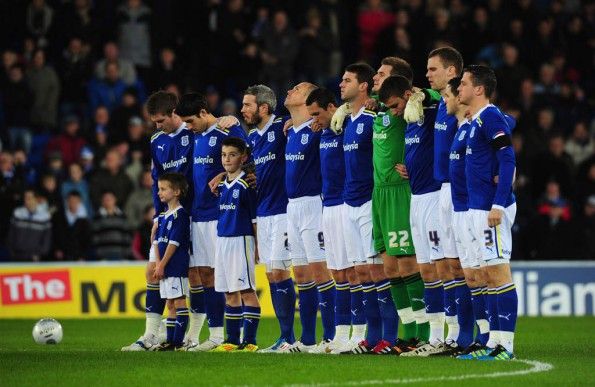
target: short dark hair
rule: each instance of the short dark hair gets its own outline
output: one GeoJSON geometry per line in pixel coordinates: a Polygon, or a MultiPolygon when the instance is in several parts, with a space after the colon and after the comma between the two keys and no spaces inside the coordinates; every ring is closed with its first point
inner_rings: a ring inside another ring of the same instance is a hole
{"type": "Polygon", "coordinates": [[[312,103],[317,103],[319,107],[320,107],[326,110],[329,104],[333,104],[334,106],[338,106],[336,98],[334,94],[329,90],[325,88],[315,88],[309,95],[306,101],[307,106],[314,104],[312,103]]]}
{"type": "Polygon", "coordinates": [[[375,74],[374,70],[371,66],[366,63],[362,62],[351,64],[346,67],[345,72],[350,72],[356,74],[356,78],[359,84],[366,82],[368,86],[367,89],[368,95],[371,91],[373,86],[373,78],[375,74]]]}
{"type": "Polygon", "coordinates": [[[203,108],[208,114],[209,111],[207,103],[206,98],[203,94],[197,93],[187,93],[182,96],[179,101],[175,109],[176,114],[180,116],[187,116],[198,115],[203,108]]]}
{"type": "Polygon", "coordinates": [[[433,57],[438,56],[445,67],[454,66],[457,75],[461,75],[463,68],[463,60],[462,56],[459,51],[451,47],[441,47],[433,50],[428,54],[428,59],[433,57]]]}
{"type": "Polygon", "coordinates": [[[169,183],[174,190],[180,190],[180,198],[185,197],[188,192],[188,183],[184,175],[179,173],[175,173],[171,172],[172,173],[165,173],[159,176],[158,181],[165,181],[169,183]]]}
{"type": "Polygon", "coordinates": [[[457,77],[450,79],[448,82],[448,86],[449,86],[452,93],[455,97],[459,95],[458,88],[460,84],[461,78],[462,77],[457,77]]]}
{"type": "Polygon", "coordinates": [[[80,191],[73,189],[74,190],[70,190],[67,194],[67,198],[70,197],[76,197],[80,199],[82,199],[82,195],[81,195],[80,191]]]}
{"type": "Polygon", "coordinates": [[[171,93],[162,90],[154,93],[150,95],[146,103],[147,112],[151,115],[162,114],[169,116],[171,116],[178,102],[178,98],[175,94],[171,93]]]}
{"type": "Polygon", "coordinates": [[[490,67],[483,65],[471,65],[466,67],[463,71],[470,73],[473,86],[483,86],[485,95],[488,99],[492,96],[496,89],[497,85],[497,81],[495,73],[490,67]]]}
{"type": "Polygon", "coordinates": [[[244,140],[238,137],[231,136],[226,138],[222,141],[222,146],[229,146],[237,148],[240,152],[244,154],[247,153],[247,146],[244,140]]]}
{"type": "Polygon", "coordinates": [[[392,75],[385,79],[379,91],[379,98],[381,102],[386,103],[390,97],[402,97],[407,90],[411,90],[412,86],[410,81],[406,78],[400,75],[392,75]]]}
{"type": "Polygon", "coordinates": [[[402,58],[391,56],[382,59],[381,64],[391,66],[392,68],[390,75],[400,75],[406,78],[411,82],[413,81],[413,71],[410,64],[402,58]]]}

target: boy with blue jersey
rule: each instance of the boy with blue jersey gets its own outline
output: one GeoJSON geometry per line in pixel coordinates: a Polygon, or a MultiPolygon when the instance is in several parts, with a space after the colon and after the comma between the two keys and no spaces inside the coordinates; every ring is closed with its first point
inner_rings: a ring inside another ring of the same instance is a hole
{"type": "Polygon", "coordinates": [[[224,139],[233,136],[247,140],[245,133],[239,123],[227,129],[218,128],[217,119],[209,112],[205,96],[197,93],[188,93],[181,97],[175,111],[194,133],[193,167],[192,171],[194,190],[191,215],[192,219],[191,230],[192,252],[190,261],[189,280],[191,288],[191,311],[194,318],[187,335],[187,340],[192,351],[207,351],[216,347],[223,341],[223,322],[225,302],[223,294],[216,292],[214,288],[214,257],[218,212],[218,199],[211,191],[208,182],[223,171],[220,161],[221,157],[221,144],[224,139]],[[205,308],[210,332],[209,339],[197,346],[198,338],[204,318],[205,308]]]}
{"type": "Polygon", "coordinates": [[[301,82],[288,91],[285,104],[290,113],[293,125],[288,129],[285,156],[285,178],[288,201],[287,210],[289,253],[294,269],[295,278],[298,283],[300,320],[302,327],[302,337],[283,352],[312,352],[316,347],[316,316],[319,305],[323,322],[323,341],[332,340],[334,336],[334,312],[335,284],[327,268],[322,229],[322,202],[321,198],[322,186],[319,149],[321,132],[311,129],[312,120],[305,104],[308,94],[317,87],[310,83],[301,82]]]}
{"type": "MultiPolygon", "coordinates": [[[[509,360],[514,358],[513,349],[518,303],[518,299],[509,264],[512,246],[511,230],[516,213],[516,204],[512,186],[515,170],[515,157],[511,142],[511,129],[506,119],[499,109],[490,103],[489,99],[495,91],[497,82],[493,70],[485,66],[476,65],[465,68],[458,91],[461,103],[468,106],[471,114],[471,124],[466,151],[465,173],[467,181],[469,215],[471,219],[471,229],[473,237],[482,242],[482,257],[487,273],[488,294],[486,298],[486,303],[491,316],[498,316],[490,320],[490,336],[487,346],[494,350],[478,358],[484,360],[509,360]]],[[[471,353],[465,358],[476,358],[477,353],[471,353]]]]}
{"type": "Polygon", "coordinates": [[[186,300],[188,285],[189,239],[189,215],[181,205],[179,200],[188,192],[188,183],[183,175],[176,173],[165,173],[158,178],[158,195],[162,203],[167,206],[166,211],[157,216],[157,229],[155,239],[152,246],[156,258],[155,277],[159,279],[160,297],[167,300],[169,312],[166,324],[167,330],[167,341],[156,348],[156,351],[184,350],[183,341],[189,316],[186,300]]]}
{"type": "Polygon", "coordinates": [[[319,88],[312,91],[306,101],[308,111],[313,121],[312,125],[322,129],[320,144],[320,152],[322,183],[322,225],[325,238],[325,248],[327,264],[336,283],[335,316],[335,338],[329,343],[322,342],[314,352],[323,353],[339,353],[350,350],[363,338],[365,329],[365,319],[362,300],[363,292],[354,268],[354,262],[348,259],[346,248],[343,226],[345,207],[343,197],[345,178],[345,169],[343,147],[343,132],[336,133],[328,127],[337,108],[335,97],[329,89],[319,88]],[[350,339],[350,330],[353,323],[353,341],[350,339]]]}
{"type": "Polygon", "coordinates": [[[248,88],[244,93],[241,112],[245,121],[251,128],[248,137],[253,157],[258,184],[257,191],[257,242],[260,261],[265,264],[272,302],[281,330],[280,338],[271,346],[260,352],[275,352],[289,346],[295,342],[293,330],[296,296],[294,285],[289,269],[291,264],[288,254],[287,237],[287,196],[285,184],[285,160],[284,156],[287,139],[283,131],[285,119],[274,116],[277,100],[273,91],[265,85],[256,85],[248,88]]]}
{"type": "Polygon", "coordinates": [[[261,310],[256,292],[255,275],[255,264],[258,256],[255,242],[256,226],[256,193],[243,178],[246,174],[240,169],[248,157],[246,144],[244,138],[230,136],[222,140],[221,160],[227,176],[219,185],[219,211],[217,227],[217,238],[215,260],[215,291],[225,293],[225,314],[227,339],[212,351],[216,352],[228,352],[232,351],[251,352],[257,351],[256,336],[261,310]],[[243,340],[240,344],[241,324],[243,323],[243,340]]]}
{"type": "MultiPolygon", "coordinates": [[[[167,172],[177,172],[185,176],[188,182],[192,180],[192,170],[191,163],[193,148],[193,133],[186,128],[184,123],[174,110],[178,102],[177,95],[168,92],[160,91],[151,95],[146,102],[146,108],[150,119],[159,131],[151,137],[151,150],[153,187],[152,192],[156,214],[162,213],[165,209],[158,196],[158,177],[167,172]]],[[[166,301],[159,296],[159,280],[154,277],[154,273],[156,258],[154,254],[154,249],[150,249],[149,260],[146,270],[147,289],[146,294],[146,331],[135,343],[122,348],[122,351],[140,351],[147,350],[158,343],[157,336],[166,301]]],[[[184,201],[185,206],[192,201],[192,190],[190,190],[184,201]]],[[[151,241],[153,241],[157,223],[154,223],[151,235],[151,241]]]]}

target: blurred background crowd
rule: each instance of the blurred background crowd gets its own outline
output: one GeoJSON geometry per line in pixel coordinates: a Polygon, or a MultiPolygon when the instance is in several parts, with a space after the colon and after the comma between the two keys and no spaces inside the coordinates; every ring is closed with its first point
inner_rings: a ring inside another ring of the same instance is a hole
{"type": "Polygon", "coordinates": [[[345,65],[362,59],[376,68],[383,57],[395,54],[413,64],[416,85],[426,86],[425,73],[427,53],[435,47],[450,45],[462,52],[466,64],[483,63],[495,68],[498,78],[498,95],[494,102],[519,120],[512,139],[517,158],[516,190],[518,206],[513,254],[515,259],[595,259],[595,1],[586,0],[488,0],[484,1],[440,0],[261,0],[5,0],[0,3],[0,215],[0,260],[47,260],[146,259],[152,217],[149,136],[154,130],[141,106],[149,93],[162,88],[177,93],[197,90],[206,94],[210,108],[215,115],[238,115],[243,90],[250,85],[263,82],[274,89],[281,102],[292,85],[304,79],[336,90],[345,65]]]}

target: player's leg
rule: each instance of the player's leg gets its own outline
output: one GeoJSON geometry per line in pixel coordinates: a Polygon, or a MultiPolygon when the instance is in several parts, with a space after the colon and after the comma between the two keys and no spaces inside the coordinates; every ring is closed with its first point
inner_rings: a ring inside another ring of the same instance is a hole
{"type": "MultiPolygon", "coordinates": [[[[178,336],[176,336],[177,316],[175,299],[183,299],[185,305],[185,298],[187,294],[187,278],[169,277],[160,280],[160,293],[162,297],[168,299],[166,304],[168,311],[168,315],[166,321],[166,342],[153,349],[156,351],[171,351],[182,347],[184,335],[186,325],[183,331],[178,331],[178,336]]],[[[188,312],[187,308],[180,308],[186,310],[180,310],[180,313],[186,316],[181,316],[181,321],[185,318],[187,323],[188,316],[188,312]]]]}
{"type": "MultiPolygon", "coordinates": [[[[173,340],[173,344],[176,350],[185,350],[185,347],[183,347],[183,343],[184,337],[189,320],[189,311],[186,300],[186,296],[185,294],[181,297],[177,298],[173,300],[176,315],[174,335],[173,340]]],[[[182,279],[187,281],[187,278],[182,279]]]]}
{"type": "Polygon", "coordinates": [[[214,256],[213,252],[216,251],[217,231],[217,221],[211,221],[209,222],[199,222],[203,241],[203,248],[202,253],[204,257],[199,266],[199,271],[205,293],[206,311],[206,315],[209,327],[209,337],[207,345],[217,344],[223,342],[223,328],[225,309],[225,298],[224,294],[215,290],[214,283],[214,256]]]}
{"type": "Polygon", "coordinates": [[[244,352],[254,352],[258,350],[256,343],[256,336],[261,314],[260,304],[256,294],[255,273],[255,241],[253,236],[245,236],[236,238],[239,240],[243,239],[244,251],[237,251],[237,255],[244,255],[244,262],[240,265],[236,265],[235,277],[246,279],[240,292],[242,304],[243,316],[243,340],[237,350],[244,352]]]}

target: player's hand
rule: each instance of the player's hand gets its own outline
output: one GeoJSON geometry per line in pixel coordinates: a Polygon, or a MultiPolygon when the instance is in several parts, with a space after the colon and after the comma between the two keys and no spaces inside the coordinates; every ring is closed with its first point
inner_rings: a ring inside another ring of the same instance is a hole
{"type": "Polygon", "coordinates": [[[318,122],[313,122],[311,126],[311,130],[314,132],[318,132],[324,129],[320,123],[318,122]]]}
{"type": "Polygon", "coordinates": [[[330,129],[337,134],[340,134],[343,130],[343,124],[345,119],[347,115],[351,114],[351,108],[349,104],[345,103],[338,108],[335,112],[331,120],[330,129]]]}
{"type": "Polygon", "coordinates": [[[283,130],[285,136],[287,136],[288,131],[289,129],[293,124],[293,122],[291,118],[284,123],[283,130]]]}
{"type": "Polygon", "coordinates": [[[258,247],[255,247],[255,264],[259,264],[260,262],[259,254],[258,251],[258,247]]]}
{"type": "Polygon", "coordinates": [[[364,104],[365,108],[366,109],[376,111],[378,107],[378,103],[376,99],[372,98],[370,98],[366,100],[364,104]]]}
{"type": "Polygon", "coordinates": [[[423,109],[423,101],[425,97],[424,93],[420,90],[413,93],[408,100],[404,110],[404,118],[407,123],[415,123],[419,121],[423,118],[424,114],[423,109]]]}
{"type": "Polygon", "coordinates": [[[255,173],[251,172],[252,173],[248,173],[244,176],[244,180],[248,183],[251,188],[256,189],[257,187],[257,179],[255,173]]]}
{"type": "Polygon", "coordinates": [[[394,166],[396,172],[404,179],[409,179],[408,172],[405,165],[403,164],[396,164],[395,167],[394,166]]]}
{"type": "Polygon", "coordinates": [[[218,191],[218,186],[219,184],[222,180],[225,175],[225,172],[221,172],[212,179],[209,181],[208,185],[211,192],[216,196],[218,196],[219,192],[218,191]]]}
{"type": "Polygon", "coordinates": [[[217,126],[222,129],[228,129],[233,126],[238,125],[239,125],[239,120],[235,117],[230,115],[228,116],[220,117],[217,121],[217,126]]]}
{"type": "Polygon", "coordinates": [[[164,268],[161,263],[162,262],[158,262],[155,267],[154,274],[155,278],[159,280],[164,278],[164,268]]]}
{"type": "Polygon", "coordinates": [[[488,216],[488,226],[491,227],[495,227],[501,224],[502,220],[502,216],[503,214],[501,209],[497,208],[493,208],[489,211],[488,216]]]}

